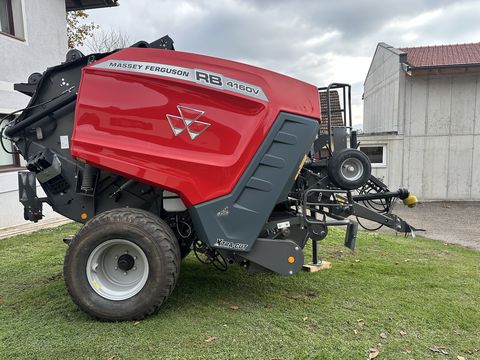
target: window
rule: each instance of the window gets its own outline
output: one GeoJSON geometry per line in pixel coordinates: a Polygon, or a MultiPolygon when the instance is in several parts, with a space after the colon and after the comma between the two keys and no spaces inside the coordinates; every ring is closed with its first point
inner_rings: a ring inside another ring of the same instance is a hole
{"type": "MultiPolygon", "coordinates": [[[[0,171],[3,169],[20,166],[19,165],[19,160],[18,156],[14,154],[10,154],[4,151],[3,147],[0,146],[0,171]]],[[[3,139],[3,143],[6,149],[10,152],[12,151],[12,146],[11,142],[5,139],[3,139]]],[[[7,122],[5,120],[1,126],[3,127],[6,126],[7,122]]],[[[0,118],[1,118],[5,115],[0,114],[0,118]]]]}
{"type": "Polygon", "coordinates": [[[359,150],[365,153],[371,161],[372,167],[385,167],[386,165],[386,145],[360,145],[359,150]]]}
{"type": "Polygon", "coordinates": [[[15,32],[14,31],[14,27],[12,9],[10,0],[0,0],[0,21],[1,31],[10,35],[14,36],[15,32]]]}
{"type": "Polygon", "coordinates": [[[24,39],[23,17],[22,8],[22,0],[0,0],[0,32],[3,34],[9,35],[19,39],[24,39]]]}

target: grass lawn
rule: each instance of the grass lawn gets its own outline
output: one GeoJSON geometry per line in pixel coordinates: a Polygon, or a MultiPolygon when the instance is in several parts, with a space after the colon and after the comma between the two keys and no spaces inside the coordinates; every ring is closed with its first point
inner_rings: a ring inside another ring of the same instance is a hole
{"type": "Polygon", "coordinates": [[[398,237],[374,233],[360,233],[357,240],[357,250],[353,253],[342,246],[343,232],[334,230],[320,248],[320,253],[333,264],[331,269],[315,273],[300,273],[289,278],[271,274],[249,274],[239,267],[232,267],[224,273],[200,263],[191,255],[184,261],[179,282],[173,294],[158,314],[141,322],[105,323],[94,321],[74,306],[65,290],[62,275],[63,258],[66,247],[61,241],[64,236],[75,232],[78,226],[73,224],[0,241],[0,359],[175,359],[369,359],[369,349],[376,348],[379,352],[377,359],[457,359],[457,355],[469,359],[480,359],[480,252],[429,240],[398,237]]]}

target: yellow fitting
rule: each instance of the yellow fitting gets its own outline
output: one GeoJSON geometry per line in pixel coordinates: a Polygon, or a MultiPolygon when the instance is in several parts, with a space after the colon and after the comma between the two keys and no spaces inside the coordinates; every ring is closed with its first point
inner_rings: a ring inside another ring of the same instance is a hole
{"type": "Polygon", "coordinates": [[[417,205],[418,201],[416,196],[412,194],[409,194],[409,196],[403,200],[403,204],[411,208],[415,207],[417,205]]]}
{"type": "Polygon", "coordinates": [[[295,181],[297,179],[302,169],[304,164],[307,159],[307,155],[305,154],[303,158],[303,160],[302,160],[295,177],[295,181]]]}

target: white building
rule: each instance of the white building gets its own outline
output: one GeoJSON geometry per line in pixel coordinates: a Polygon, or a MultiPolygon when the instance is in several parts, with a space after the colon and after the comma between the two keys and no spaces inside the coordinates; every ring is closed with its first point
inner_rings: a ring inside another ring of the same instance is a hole
{"type": "Polygon", "coordinates": [[[361,147],[373,160],[374,174],[385,180],[392,190],[401,186],[407,187],[422,200],[480,200],[480,43],[410,48],[399,49],[379,42],[364,84],[364,135],[360,137],[361,147]]]}
{"type": "MultiPolygon", "coordinates": [[[[14,111],[25,107],[29,101],[29,97],[13,91],[13,83],[27,82],[29,74],[36,72],[43,72],[47,67],[59,64],[64,61],[67,48],[66,21],[66,11],[78,10],[112,6],[116,5],[116,0],[0,0],[0,118],[14,111]]],[[[17,171],[22,168],[22,163],[18,156],[7,153],[0,147],[0,227],[20,224],[23,220],[23,208],[18,201],[17,171]]],[[[11,145],[5,141],[7,150],[11,150],[11,145]]]]}

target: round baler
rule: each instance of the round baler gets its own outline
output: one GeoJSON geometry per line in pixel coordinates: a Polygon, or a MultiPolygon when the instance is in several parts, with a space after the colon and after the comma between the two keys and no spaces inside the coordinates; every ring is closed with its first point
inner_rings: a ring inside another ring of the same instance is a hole
{"type": "Polygon", "coordinates": [[[239,264],[251,272],[268,271],[284,275],[296,274],[304,264],[303,250],[308,240],[312,239],[316,258],[316,243],[327,236],[329,226],[347,226],[345,245],[354,249],[358,223],[351,216],[369,219],[400,232],[413,233],[413,228],[390,211],[397,197],[412,206],[417,200],[404,189],[392,192],[378,179],[371,175],[371,165],[367,156],[359,150],[348,107],[350,103],[350,86],[343,84],[333,84],[326,88],[320,88],[274,72],[235,62],[196,54],[174,51],[171,39],[167,36],[152,43],[138,42],[131,47],[107,53],[84,55],[76,50],[70,50],[64,63],[47,69],[43,74],[32,74],[27,83],[14,85],[17,90],[31,96],[31,101],[21,114],[9,122],[1,137],[8,137],[25,160],[27,171],[19,171],[19,190],[25,219],[37,222],[42,218],[42,204],[47,203],[57,212],[84,225],[75,236],[64,240],[69,244],[65,258],[64,275],[68,292],[79,307],[94,317],[106,320],[140,319],[156,311],[174,289],[179,275],[181,259],[193,251],[199,260],[224,271],[230,264],[239,264]],[[343,90],[343,108],[333,109],[330,99],[343,90]],[[326,117],[321,117],[320,96],[327,97],[326,117]],[[334,112],[341,112],[342,124],[331,124],[334,112]],[[36,196],[37,181],[46,195],[36,196]]]}

